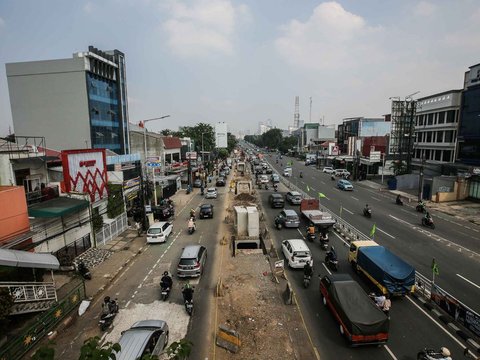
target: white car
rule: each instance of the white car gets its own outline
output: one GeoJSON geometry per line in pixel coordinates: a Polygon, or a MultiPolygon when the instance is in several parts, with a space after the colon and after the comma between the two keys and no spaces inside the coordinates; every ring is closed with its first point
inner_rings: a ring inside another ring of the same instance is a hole
{"type": "Polygon", "coordinates": [[[283,174],[284,177],[291,177],[292,175],[292,168],[288,167],[284,169],[283,174]]]}
{"type": "Polygon", "coordinates": [[[310,251],[306,243],[303,239],[291,239],[289,240],[284,240],[282,243],[282,251],[286,259],[288,266],[292,268],[301,268],[303,269],[307,261],[311,263],[310,264],[313,268],[313,259],[310,251]]]}
{"type": "Polygon", "coordinates": [[[205,197],[207,199],[216,199],[218,194],[217,193],[217,189],[212,187],[213,188],[208,188],[205,197]]]}
{"type": "Polygon", "coordinates": [[[323,173],[331,174],[335,172],[336,171],[332,168],[334,167],[324,167],[322,171],[323,171],[323,173]]]}
{"type": "Polygon", "coordinates": [[[173,225],[171,223],[167,222],[155,222],[147,231],[147,243],[163,243],[167,241],[168,236],[172,233],[173,229],[173,225]]]}

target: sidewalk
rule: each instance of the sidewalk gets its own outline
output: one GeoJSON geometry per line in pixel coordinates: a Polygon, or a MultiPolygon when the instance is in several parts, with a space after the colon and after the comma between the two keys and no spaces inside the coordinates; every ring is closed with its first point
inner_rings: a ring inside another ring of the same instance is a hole
{"type": "MultiPolygon", "coordinates": [[[[428,208],[434,210],[441,212],[459,219],[465,220],[473,224],[480,226],[480,203],[473,202],[463,200],[465,201],[457,201],[438,203],[430,201],[426,201],[428,208]]],[[[407,190],[403,191],[397,190],[388,190],[387,184],[381,184],[380,182],[369,180],[364,180],[357,183],[359,184],[380,191],[388,192],[394,195],[399,195],[410,202],[416,204],[418,200],[418,194],[416,194],[416,190],[407,190]]]]}

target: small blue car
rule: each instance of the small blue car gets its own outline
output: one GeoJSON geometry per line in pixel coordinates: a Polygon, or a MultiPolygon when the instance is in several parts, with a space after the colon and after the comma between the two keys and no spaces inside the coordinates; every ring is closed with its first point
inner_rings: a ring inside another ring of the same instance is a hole
{"type": "Polygon", "coordinates": [[[345,180],[339,180],[337,184],[337,187],[342,190],[351,191],[353,191],[353,186],[349,181],[345,180]]]}

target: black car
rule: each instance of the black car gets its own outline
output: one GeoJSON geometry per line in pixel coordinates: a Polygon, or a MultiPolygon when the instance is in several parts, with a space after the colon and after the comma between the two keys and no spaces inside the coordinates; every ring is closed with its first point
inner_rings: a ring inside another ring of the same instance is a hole
{"type": "Polygon", "coordinates": [[[160,221],[164,220],[168,220],[170,217],[174,216],[174,210],[173,206],[163,205],[161,206],[152,207],[152,209],[153,215],[155,220],[160,220],[160,221]]]}
{"type": "Polygon", "coordinates": [[[209,218],[213,218],[213,205],[211,204],[204,204],[200,206],[200,210],[199,215],[200,219],[209,218]]]}
{"type": "Polygon", "coordinates": [[[216,186],[224,186],[226,185],[225,180],[223,177],[219,177],[216,182],[216,186]]]}

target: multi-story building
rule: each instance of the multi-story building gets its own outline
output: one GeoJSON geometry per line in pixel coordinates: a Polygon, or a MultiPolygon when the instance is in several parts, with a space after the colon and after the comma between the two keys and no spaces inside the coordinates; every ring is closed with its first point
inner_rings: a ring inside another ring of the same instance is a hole
{"type": "Polygon", "coordinates": [[[372,136],[379,137],[389,135],[391,123],[385,118],[373,118],[355,117],[353,118],[347,118],[343,119],[343,123],[338,126],[338,144],[341,154],[355,155],[355,150],[361,150],[361,141],[358,143],[361,138],[372,137],[372,136]]]}
{"type": "Polygon", "coordinates": [[[480,167],[480,64],[469,67],[470,70],[465,73],[463,94],[462,92],[461,111],[458,132],[458,147],[457,160],[461,163],[478,168],[480,167]]]}
{"type": "Polygon", "coordinates": [[[306,123],[300,129],[300,146],[303,151],[316,151],[320,150],[320,145],[326,141],[335,141],[335,131],[334,127],[330,127],[322,125],[318,123],[306,123]]]}
{"type": "Polygon", "coordinates": [[[44,137],[49,148],[58,150],[82,148],[106,148],[118,154],[129,154],[129,145],[127,91],[125,60],[124,54],[117,50],[103,52],[91,46],[88,51],[75,53],[72,58],[14,63],[6,64],[6,69],[15,135],[23,135],[44,137]]]}
{"type": "Polygon", "coordinates": [[[415,118],[414,139],[412,161],[414,165],[421,164],[422,160],[425,160],[425,165],[434,173],[441,174],[441,166],[448,163],[453,163],[455,156],[458,123],[459,119],[461,95],[461,90],[451,90],[418,99],[415,118]]]}

